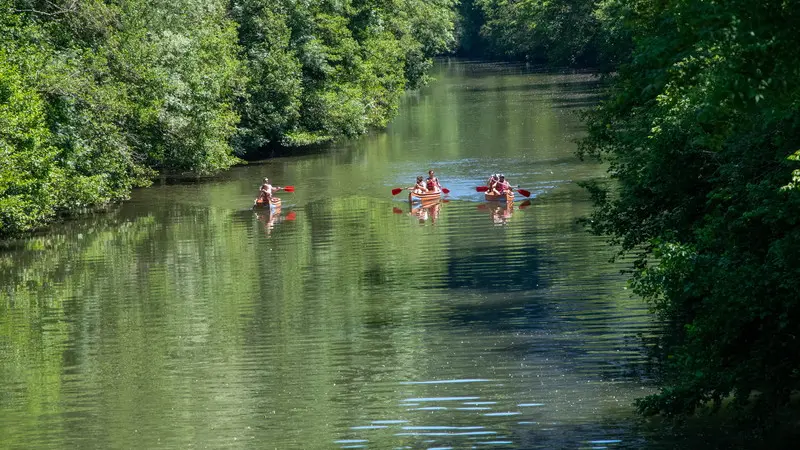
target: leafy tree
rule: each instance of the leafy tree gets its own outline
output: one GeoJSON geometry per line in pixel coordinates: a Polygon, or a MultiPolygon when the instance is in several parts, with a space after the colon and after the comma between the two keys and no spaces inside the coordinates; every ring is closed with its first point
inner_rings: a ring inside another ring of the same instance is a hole
{"type": "Polygon", "coordinates": [[[619,18],[628,7],[626,2],[615,0],[556,0],[550,1],[528,0],[517,1],[497,0],[470,0],[462,5],[462,24],[472,29],[462,29],[461,36],[466,39],[465,45],[484,49],[487,55],[499,58],[524,60],[555,65],[613,65],[618,63],[620,58],[627,55],[629,37],[619,25],[619,18]],[[475,27],[479,28],[480,38],[475,35],[475,27]]]}
{"type": "Polygon", "coordinates": [[[424,1],[418,0],[350,0],[338,2],[319,0],[300,2],[293,0],[234,0],[230,12],[240,24],[239,39],[251,79],[239,109],[243,119],[238,145],[243,152],[269,144],[306,145],[364,133],[371,127],[384,127],[393,114],[404,89],[418,87],[423,83],[433,55],[449,50],[453,43],[453,0],[424,1]]]}
{"type": "Polygon", "coordinates": [[[611,80],[611,97],[589,116],[590,135],[583,143],[583,153],[608,160],[615,184],[591,186],[597,209],[589,221],[595,232],[607,235],[625,251],[637,254],[632,281],[636,292],[648,300],[669,329],[659,348],[665,358],[663,390],[637,403],[643,413],[689,414],[709,402],[717,409],[725,398],[732,397],[736,406],[752,405],[756,417],[764,417],[787,404],[800,379],[800,299],[796,294],[800,278],[800,227],[800,192],[793,183],[800,139],[799,87],[800,50],[796,44],[795,25],[800,17],[800,5],[789,2],[641,1],[632,2],[622,22],[636,38],[632,57],[611,80]]]}
{"type": "Polygon", "coordinates": [[[179,1],[175,2],[135,1],[117,4],[98,1],[84,2],[19,1],[3,0],[0,6],[0,40],[2,44],[0,114],[4,126],[0,134],[0,147],[5,155],[0,164],[0,237],[31,231],[62,214],[99,206],[125,198],[133,187],[147,185],[155,172],[210,172],[234,164],[229,141],[238,119],[233,110],[233,101],[241,83],[233,21],[226,19],[225,3],[179,1]]]}

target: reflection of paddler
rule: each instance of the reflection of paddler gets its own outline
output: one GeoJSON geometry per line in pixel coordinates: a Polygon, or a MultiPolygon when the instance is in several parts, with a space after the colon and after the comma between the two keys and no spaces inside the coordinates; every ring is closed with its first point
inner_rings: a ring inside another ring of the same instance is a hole
{"type": "Polygon", "coordinates": [[[280,206],[270,209],[269,213],[256,213],[257,219],[264,224],[265,234],[269,235],[274,228],[276,224],[280,222],[280,216],[281,210],[280,206]]]}
{"type": "Polygon", "coordinates": [[[512,216],[513,214],[513,203],[510,203],[504,206],[498,205],[493,207],[491,213],[493,221],[495,225],[505,225],[512,216]]]}
{"type": "Polygon", "coordinates": [[[416,215],[419,219],[419,223],[423,223],[430,218],[432,224],[435,224],[439,216],[440,212],[441,203],[437,201],[433,202],[425,202],[418,206],[412,208],[410,214],[416,215]]]}

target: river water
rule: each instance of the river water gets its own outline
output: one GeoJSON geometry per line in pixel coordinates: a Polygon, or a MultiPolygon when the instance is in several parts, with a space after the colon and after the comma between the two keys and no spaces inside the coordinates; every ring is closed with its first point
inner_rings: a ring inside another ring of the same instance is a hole
{"type": "Polygon", "coordinates": [[[434,82],[419,92],[408,94],[389,128],[359,139],[238,167],[210,179],[160,183],[133,193],[132,199],[106,213],[64,223],[39,236],[11,244],[0,255],[0,447],[11,448],[585,448],[638,448],[653,443],[634,418],[632,400],[652,392],[644,343],[654,328],[645,306],[626,289],[620,263],[609,263],[614,251],[575,222],[589,211],[588,195],[575,183],[605,175],[603,165],[579,161],[573,154],[583,129],[577,111],[598,101],[599,87],[593,76],[533,73],[516,66],[444,61],[436,66],[434,82]],[[408,186],[431,167],[451,193],[447,201],[427,208],[411,208],[403,193],[393,198],[391,188],[408,186]],[[533,194],[509,207],[487,204],[475,188],[496,171],[533,194]],[[274,213],[249,210],[263,175],[279,185],[295,185],[295,193],[281,193],[283,207],[274,213]]]}

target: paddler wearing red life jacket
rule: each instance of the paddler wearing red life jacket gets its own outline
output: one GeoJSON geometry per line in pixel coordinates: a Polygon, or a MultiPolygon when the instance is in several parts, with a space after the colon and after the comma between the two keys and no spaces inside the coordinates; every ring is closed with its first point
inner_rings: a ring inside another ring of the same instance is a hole
{"type": "Polygon", "coordinates": [[[441,192],[441,187],[438,178],[435,177],[433,170],[429,170],[428,174],[429,176],[426,181],[426,187],[428,191],[435,192],[441,192]]]}
{"type": "Polygon", "coordinates": [[[506,192],[511,190],[511,186],[510,185],[503,174],[500,174],[497,183],[495,187],[496,191],[500,194],[505,194],[506,192]]]}

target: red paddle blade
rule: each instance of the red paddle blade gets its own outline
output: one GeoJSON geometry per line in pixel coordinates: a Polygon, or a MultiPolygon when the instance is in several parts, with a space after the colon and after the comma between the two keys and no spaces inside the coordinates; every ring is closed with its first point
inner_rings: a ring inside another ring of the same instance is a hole
{"type": "Polygon", "coordinates": [[[296,213],[293,211],[292,211],[288,213],[285,219],[289,221],[292,221],[296,219],[296,213]]]}
{"type": "Polygon", "coordinates": [[[287,192],[294,192],[295,188],[294,186],[286,186],[282,188],[284,189],[283,190],[287,192]]]}
{"type": "Polygon", "coordinates": [[[522,189],[517,189],[518,192],[522,194],[522,195],[526,197],[530,197],[531,194],[530,191],[522,189]]]}
{"type": "Polygon", "coordinates": [[[519,205],[519,209],[524,209],[529,206],[531,205],[531,199],[530,201],[529,199],[524,201],[519,205]]]}
{"type": "Polygon", "coordinates": [[[449,194],[450,192],[450,190],[446,188],[442,188],[442,192],[445,194],[449,194]]]}
{"type": "Polygon", "coordinates": [[[479,192],[486,192],[490,189],[486,186],[478,186],[477,188],[476,186],[476,191],[479,192]]]}
{"type": "Polygon", "coordinates": [[[403,191],[403,189],[401,188],[396,188],[391,190],[392,194],[392,195],[396,195],[403,191]]]}
{"type": "Polygon", "coordinates": [[[393,207],[392,213],[393,212],[395,214],[403,214],[403,210],[397,207],[393,207]]]}

